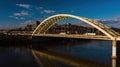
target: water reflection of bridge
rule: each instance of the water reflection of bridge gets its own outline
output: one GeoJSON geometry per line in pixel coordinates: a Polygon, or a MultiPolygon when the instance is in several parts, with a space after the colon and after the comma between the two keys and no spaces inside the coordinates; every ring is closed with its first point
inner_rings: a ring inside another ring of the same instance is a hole
{"type": "Polygon", "coordinates": [[[87,59],[78,58],[70,56],[64,54],[60,54],[52,51],[47,51],[43,50],[45,51],[40,51],[32,49],[32,51],[33,55],[37,62],[40,66],[45,67],[49,66],[50,67],[54,67],[55,65],[55,61],[53,66],[50,62],[50,60],[55,60],[57,62],[61,62],[65,64],[66,65],[67,63],[68,67],[70,64],[70,66],[81,67],[110,67],[110,65],[97,62],[87,60],[87,59]],[[44,64],[44,63],[48,63],[49,64],[44,64]],[[44,61],[45,62],[42,61],[43,59],[44,61]]]}

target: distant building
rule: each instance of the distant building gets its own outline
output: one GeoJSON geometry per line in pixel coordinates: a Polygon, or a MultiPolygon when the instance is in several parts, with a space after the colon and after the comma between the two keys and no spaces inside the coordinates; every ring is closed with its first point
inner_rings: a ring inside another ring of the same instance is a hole
{"type": "Polygon", "coordinates": [[[37,23],[33,24],[32,29],[33,30],[37,29],[36,28],[40,23],[40,21],[36,21],[36,22],[37,23]]]}
{"type": "Polygon", "coordinates": [[[36,25],[37,27],[40,23],[40,21],[36,21],[36,25]]]}

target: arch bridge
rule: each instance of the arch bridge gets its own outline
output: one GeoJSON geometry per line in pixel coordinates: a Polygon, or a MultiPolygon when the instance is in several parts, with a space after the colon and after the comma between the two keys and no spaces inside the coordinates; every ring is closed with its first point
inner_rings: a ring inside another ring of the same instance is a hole
{"type": "MultiPolygon", "coordinates": [[[[58,22],[62,20],[64,20],[70,18],[74,18],[82,21],[94,27],[100,31],[107,36],[107,39],[112,40],[117,39],[115,40],[119,40],[120,39],[119,36],[120,34],[117,32],[113,30],[109,27],[97,21],[93,20],[83,17],[77,16],[66,14],[59,14],[57,15],[51,16],[41,22],[35,30],[33,31],[32,36],[41,36],[39,35],[43,36],[43,34],[44,34],[54,25],[58,22]]],[[[63,37],[59,35],[57,36],[56,34],[56,37],[63,37]]],[[[45,36],[53,36],[51,35],[46,35],[48,34],[44,35],[45,36]]],[[[72,36],[65,36],[67,37],[71,37],[72,39],[72,36]]],[[[75,37],[78,38],[79,38],[79,36],[75,37]]],[[[82,38],[81,35],[80,37],[82,38]]],[[[105,38],[104,36],[103,38],[105,38]]],[[[98,37],[99,39],[99,36],[98,37]]]]}
{"type": "Polygon", "coordinates": [[[112,53],[112,57],[115,58],[116,58],[116,44],[117,40],[120,40],[120,36],[119,38],[120,34],[119,33],[113,30],[109,27],[97,21],[93,20],[83,17],[73,15],[65,14],[56,14],[58,15],[54,15],[49,17],[41,22],[35,30],[33,31],[32,36],[40,36],[55,37],[62,37],[73,38],[77,38],[92,39],[99,39],[106,40],[104,39],[108,40],[112,40],[113,41],[112,44],[113,42],[112,46],[113,45],[112,49],[113,47],[112,53]],[[72,18],[80,20],[92,26],[100,31],[107,36],[90,36],[76,35],[70,35],[64,34],[66,35],[54,34],[55,35],[51,34],[45,34],[48,30],[58,22],[62,20],[68,19],[71,18],[72,18]]]}

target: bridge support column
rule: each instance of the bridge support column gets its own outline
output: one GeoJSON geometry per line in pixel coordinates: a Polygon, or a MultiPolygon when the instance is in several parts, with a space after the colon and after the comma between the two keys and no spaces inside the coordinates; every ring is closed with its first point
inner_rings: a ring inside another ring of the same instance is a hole
{"type": "Polygon", "coordinates": [[[116,52],[116,48],[117,44],[116,37],[112,42],[112,59],[116,59],[117,57],[116,52]]]}

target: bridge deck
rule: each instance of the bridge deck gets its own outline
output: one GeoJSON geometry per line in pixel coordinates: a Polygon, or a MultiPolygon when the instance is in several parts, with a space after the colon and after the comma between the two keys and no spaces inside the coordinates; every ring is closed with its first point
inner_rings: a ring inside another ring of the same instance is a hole
{"type": "Polygon", "coordinates": [[[76,38],[80,39],[78,38],[85,39],[92,39],[105,40],[111,40],[109,37],[100,35],[85,35],[73,34],[35,34],[32,36],[45,37],[57,37],[70,38],[76,38]]]}

